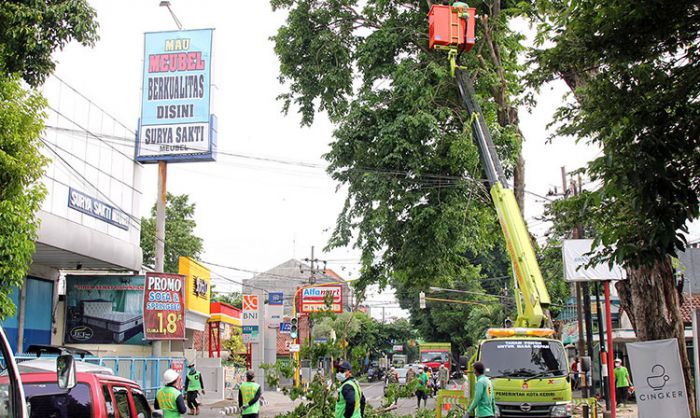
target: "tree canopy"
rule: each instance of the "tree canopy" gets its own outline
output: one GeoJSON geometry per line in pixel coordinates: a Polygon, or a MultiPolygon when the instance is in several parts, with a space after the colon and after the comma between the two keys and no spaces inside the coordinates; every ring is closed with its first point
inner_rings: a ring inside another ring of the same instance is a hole
{"type": "MultiPolygon", "coordinates": [[[[302,125],[310,125],[319,111],[324,113],[336,125],[330,150],[324,157],[330,162],[329,174],[348,188],[347,198],[328,246],[334,247],[354,245],[362,250],[362,267],[359,288],[371,283],[392,284],[407,295],[400,298],[403,307],[415,307],[419,290],[434,285],[479,288],[479,279],[486,276],[473,255],[497,251],[501,235],[479,163],[478,156],[445,52],[428,50],[427,17],[429,2],[415,0],[398,3],[383,0],[351,1],[271,0],[272,8],[287,10],[287,21],[273,38],[280,63],[280,80],[287,90],[280,95],[285,111],[298,110],[302,125]]],[[[507,22],[517,11],[496,1],[485,0],[472,3],[485,18],[480,21],[475,52],[462,56],[464,63],[472,69],[478,96],[508,176],[516,171],[521,140],[516,108],[525,98],[522,84],[518,80],[518,53],[523,52],[522,37],[510,29],[507,22]]]]}
{"type": "Polygon", "coordinates": [[[608,2],[571,0],[565,1],[537,0],[526,5],[525,11],[537,25],[539,46],[532,50],[530,82],[535,86],[555,78],[562,78],[570,86],[574,100],[570,100],[556,112],[557,134],[570,136],[600,146],[601,152],[586,168],[587,173],[597,187],[574,201],[563,213],[576,216],[576,208],[586,210],[585,219],[596,240],[604,246],[593,261],[615,262],[626,267],[628,280],[617,283],[622,307],[632,321],[637,337],[643,341],[676,337],[679,343],[690,410],[695,417],[695,406],[692,375],[685,345],[683,321],[680,311],[682,297],[677,290],[672,258],[687,246],[688,222],[697,219],[700,211],[700,66],[698,46],[700,42],[700,8],[696,1],[657,2],[649,0],[608,2]]]}
{"type": "MultiPolygon", "coordinates": [[[[195,215],[196,203],[189,203],[189,196],[185,194],[181,195],[175,195],[168,193],[166,197],[165,246],[165,253],[164,266],[165,272],[178,273],[178,261],[180,256],[189,257],[197,260],[203,248],[203,240],[194,234],[196,226],[195,215]]],[[[155,229],[156,205],[154,204],[149,218],[142,218],[141,225],[141,247],[143,251],[144,264],[154,265],[155,261],[155,229]]]]}
{"type": "Polygon", "coordinates": [[[0,3],[0,59],[5,73],[18,74],[31,86],[39,86],[56,67],[52,55],[54,51],[63,49],[70,41],[74,40],[89,47],[98,40],[96,13],[86,0],[49,0],[38,2],[22,0],[6,0],[0,3]]]}
{"type": "Polygon", "coordinates": [[[45,195],[45,190],[39,182],[46,160],[40,152],[40,140],[43,129],[45,101],[37,91],[24,89],[21,82],[22,78],[31,86],[37,86],[53,71],[55,64],[51,54],[74,38],[84,45],[92,45],[96,38],[97,25],[93,9],[82,0],[33,2],[10,0],[0,2],[0,107],[0,204],[0,274],[3,278],[0,282],[0,319],[14,314],[16,308],[9,297],[13,289],[22,285],[34,253],[38,227],[37,212],[45,195]]]}

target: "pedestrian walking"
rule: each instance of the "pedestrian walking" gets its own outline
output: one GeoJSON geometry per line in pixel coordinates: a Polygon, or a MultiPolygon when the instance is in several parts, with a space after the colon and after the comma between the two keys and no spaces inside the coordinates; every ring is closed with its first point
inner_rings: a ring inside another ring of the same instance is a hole
{"type": "Polygon", "coordinates": [[[483,363],[477,361],[473,366],[474,373],[477,378],[476,387],[474,393],[474,397],[469,407],[467,412],[478,418],[491,418],[495,417],[496,406],[494,393],[492,384],[489,378],[484,374],[485,370],[483,363]]]}
{"type": "Polygon", "coordinates": [[[443,364],[441,364],[438,371],[439,383],[440,384],[439,388],[442,389],[447,389],[449,381],[449,369],[443,364]]]}
{"type": "Polygon", "coordinates": [[[421,400],[425,401],[424,402],[424,407],[427,407],[428,391],[429,391],[428,386],[429,379],[428,372],[429,368],[425,367],[422,371],[417,377],[418,381],[418,386],[416,391],[417,403],[417,409],[420,409],[421,400]]]}
{"type": "Polygon", "coordinates": [[[406,383],[407,385],[411,383],[416,376],[416,373],[413,367],[409,367],[409,368],[406,375],[406,383]]]}
{"type": "Polygon", "coordinates": [[[338,396],[335,409],[335,418],[363,418],[366,400],[360,388],[359,384],[354,378],[352,374],[352,365],[347,361],[343,361],[338,365],[336,377],[340,385],[338,391],[338,396]]]}
{"type": "Polygon", "coordinates": [[[579,378],[580,380],[579,371],[579,360],[577,356],[574,359],[573,363],[571,365],[571,370],[573,377],[572,381],[571,379],[571,384],[572,390],[577,390],[579,386],[579,378]]]}
{"type": "Polygon", "coordinates": [[[253,370],[246,370],[246,382],[242,383],[239,389],[238,401],[241,412],[242,418],[258,418],[260,408],[261,386],[254,381],[255,377],[255,374],[253,370]]]}
{"type": "Polygon", "coordinates": [[[188,372],[185,378],[185,387],[187,406],[190,411],[189,415],[199,415],[200,411],[198,397],[199,393],[205,394],[204,386],[200,372],[196,370],[194,361],[188,365],[188,372]]]}
{"type": "Polygon", "coordinates": [[[622,365],[622,360],[618,358],[613,362],[615,363],[614,374],[616,390],[616,402],[618,407],[621,405],[626,406],[629,394],[629,388],[631,385],[631,381],[629,375],[628,369],[622,365]]]}
{"type": "Polygon", "coordinates": [[[180,418],[182,413],[183,414],[187,412],[187,408],[181,392],[176,387],[180,376],[178,372],[172,369],[169,369],[164,372],[162,381],[164,385],[156,394],[154,405],[154,409],[163,411],[163,418],[180,418]]]}

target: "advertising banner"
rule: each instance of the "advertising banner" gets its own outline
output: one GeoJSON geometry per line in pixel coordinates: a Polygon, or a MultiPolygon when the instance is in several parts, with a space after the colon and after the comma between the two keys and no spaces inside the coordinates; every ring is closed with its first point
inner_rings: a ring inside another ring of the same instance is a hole
{"type": "Polygon", "coordinates": [[[343,289],[341,285],[330,285],[328,286],[321,286],[307,287],[302,290],[301,305],[301,312],[306,313],[328,310],[337,313],[342,313],[343,309],[342,303],[343,301],[343,289]],[[328,294],[332,295],[332,302],[329,308],[326,304],[326,298],[328,294]]]}
{"type": "Polygon", "coordinates": [[[677,339],[660,340],[626,344],[631,366],[632,383],[635,387],[639,418],[656,418],[660,417],[689,418],[690,414],[679,352],[677,339]]]}
{"type": "Polygon", "coordinates": [[[284,312],[284,292],[270,292],[268,295],[268,305],[266,311],[266,321],[269,326],[276,327],[281,323],[283,318],[284,312]]]}
{"type": "Polygon", "coordinates": [[[66,280],[66,309],[64,343],[103,344],[121,344],[142,345],[147,344],[143,337],[143,310],[144,276],[118,275],[89,276],[67,275],[66,280]]]}
{"type": "Polygon", "coordinates": [[[185,376],[185,362],[184,358],[175,358],[171,360],[170,368],[176,371],[181,377],[176,386],[178,390],[182,390],[184,384],[185,376]]]}
{"type": "Polygon", "coordinates": [[[242,319],[243,343],[255,343],[259,342],[260,337],[259,333],[260,313],[259,295],[242,295],[242,319]]]}
{"type": "Polygon", "coordinates": [[[590,239],[578,239],[574,240],[564,240],[562,249],[564,264],[564,272],[565,280],[570,282],[581,281],[597,281],[620,280],[625,279],[625,271],[619,266],[615,264],[612,268],[606,263],[602,263],[592,267],[586,267],[590,260],[589,253],[594,253],[598,250],[592,247],[594,241],[590,239]]]}
{"type": "Polygon", "coordinates": [[[149,272],[146,276],[144,291],[144,300],[143,309],[144,319],[143,323],[144,335],[147,340],[185,340],[185,275],[149,272]]]}
{"type": "Polygon", "coordinates": [[[171,161],[213,161],[215,157],[215,118],[211,115],[210,108],[212,41],[213,29],[200,29],[146,33],[144,41],[144,57],[142,99],[142,109],[136,147],[136,160],[142,162],[171,161]]]}
{"type": "Polygon", "coordinates": [[[186,276],[186,309],[205,315],[210,315],[210,302],[211,290],[210,286],[211,274],[210,270],[193,260],[187,257],[179,257],[178,272],[182,275],[186,276]]]}
{"type": "Polygon", "coordinates": [[[260,330],[258,325],[244,325],[242,328],[243,343],[254,343],[259,342],[260,335],[260,330]]]}

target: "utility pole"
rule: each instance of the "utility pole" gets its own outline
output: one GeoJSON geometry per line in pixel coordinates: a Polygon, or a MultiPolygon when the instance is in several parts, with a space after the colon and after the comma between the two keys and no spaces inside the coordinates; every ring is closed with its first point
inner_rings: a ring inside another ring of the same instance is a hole
{"type": "MultiPolygon", "coordinates": [[[[311,248],[311,258],[306,258],[302,260],[310,264],[309,277],[309,284],[316,284],[316,275],[320,273],[322,274],[325,273],[327,265],[327,261],[315,258],[315,248],[313,245],[311,248]],[[323,263],[323,269],[318,268],[319,263],[323,263]]],[[[301,268],[301,273],[304,274],[305,272],[303,268],[301,268]]]]}
{"type": "MultiPolygon", "coordinates": [[[[158,171],[156,212],[155,239],[155,272],[164,272],[165,229],[166,213],[167,179],[167,161],[158,161],[158,171]]],[[[159,6],[167,8],[176,24],[178,29],[182,30],[182,25],[170,6],[170,1],[161,1],[159,6]]],[[[152,341],[152,355],[159,358],[162,354],[162,341],[152,341]]]]}
{"type": "MultiPolygon", "coordinates": [[[[584,328],[584,314],[582,304],[582,284],[576,281],[575,286],[576,309],[577,315],[578,333],[577,350],[580,361],[580,368],[582,369],[584,365],[583,357],[585,353],[584,328]]],[[[571,192],[576,194],[576,185],[572,182],[567,186],[567,175],[565,166],[562,166],[561,169],[563,198],[567,198],[571,192]]],[[[582,398],[587,399],[589,395],[588,390],[588,381],[585,371],[583,374],[584,380],[582,388],[582,398]]],[[[579,233],[581,232],[578,224],[572,234],[575,239],[580,238],[579,233]]],[[[583,414],[586,418],[590,417],[589,412],[588,405],[584,404],[583,409],[583,414]]],[[[580,376],[581,370],[578,371],[580,376]]],[[[590,303],[589,308],[590,311],[590,303]]]]}

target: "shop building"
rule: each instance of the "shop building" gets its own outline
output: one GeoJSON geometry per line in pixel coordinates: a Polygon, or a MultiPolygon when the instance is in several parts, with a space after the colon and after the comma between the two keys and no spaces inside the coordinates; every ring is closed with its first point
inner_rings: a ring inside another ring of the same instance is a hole
{"type": "Polygon", "coordinates": [[[22,352],[31,344],[63,344],[63,308],[59,299],[62,292],[62,278],[68,273],[90,271],[130,274],[139,272],[142,264],[142,254],[140,244],[141,165],[133,161],[133,131],[120,123],[99,107],[55,77],[50,77],[42,90],[49,103],[47,110],[46,127],[42,137],[44,144],[42,152],[50,159],[41,182],[46,186],[47,195],[38,214],[40,224],[34,257],[24,285],[10,296],[17,306],[17,314],[2,323],[15,352],[22,352]]]}

